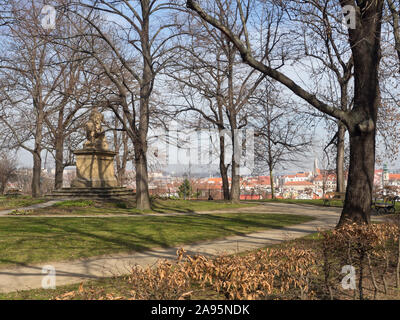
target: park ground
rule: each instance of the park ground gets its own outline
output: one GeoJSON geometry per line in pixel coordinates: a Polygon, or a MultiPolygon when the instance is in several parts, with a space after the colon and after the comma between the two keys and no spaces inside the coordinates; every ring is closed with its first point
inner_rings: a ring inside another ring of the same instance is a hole
{"type": "MultiPolygon", "coordinates": [[[[333,227],[338,220],[340,209],[336,207],[322,208],[318,202],[284,201],[243,202],[238,204],[210,201],[156,200],[153,204],[153,210],[148,212],[139,212],[129,203],[119,202],[111,203],[83,200],[69,200],[53,203],[47,207],[26,209],[19,205],[15,209],[0,217],[0,293],[0,299],[50,299],[66,295],[78,299],[96,298],[96,292],[106,293],[115,296],[129,289],[129,284],[122,275],[127,273],[127,267],[141,262],[145,265],[152,265],[161,258],[175,259],[177,249],[183,247],[193,253],[216,255],[221,253],[238,254],[242,252],[250,252],[267,246],[276,245],[283,242],[306,248],[319,237],[310,235],[320,230],[333,227]],[[58,285],[56,290],[34,289],[40,288],[42,275],[40,270],[44,264],[54,265],[57,271],[57,281],[58,285]],[[110,277],[110,270],[114,268],[112,262],[125,267],[110,277]],[[83,286],[93,293],[90,298],[87,293],[83,294],[83,286]],[[108,273],[104,269],[103,261],[107,262],[108,273]],[[292,239],[306,237],[299,240],[292,239]]],[[[195,292],[191,298],[218,299],[218,293],[208,290],[191,290],[195,292]]],[[[32,206],[37,205],[41,201],[32,200],[32,206]]],[[[4,204],[7,209],[13,206],[4,204]]]]}

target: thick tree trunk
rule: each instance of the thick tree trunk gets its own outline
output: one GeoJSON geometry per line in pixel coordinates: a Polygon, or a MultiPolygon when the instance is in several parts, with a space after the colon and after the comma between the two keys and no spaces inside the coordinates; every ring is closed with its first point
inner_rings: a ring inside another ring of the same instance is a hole
{"type": "Polygon", "coordinates": [[[150,197],[148,187],[147,154],[147,136],[149,125],[149,110],[150,98],[152,91],[154,78],[152,62],[150,31],[150,16],[151,8],[149,0],[141,0],[142,16],[143,17],[141,22],[142,30],[140,35],[142,48],[143,70],[142,79],[140,83],[140,109],[139,124],[134,143],[135,151],[136,179],[136,205],[138,209],[143,210],[151,209],[150,197]]]}
{"type": "Polygon", "coordinates": [[[31,185],[32,197],[40,197],[41,193],[41,153],[42,149],[41,145],[42,141],[42,135],[43,137],[42,131],[44,118],[43,107],[39,107],[41,103],[38,103],[34,98],[34,104],[38,111],[36,126],[35,136],[34,149],[32,150],[33,160],[32,181],[31,185]]]}
{"type": "Polygon", "coordinates": [[[145,153],[139,150],[137,152],[135,149],[135,157],[136,179],[136,205],[137,209],[144,210],[151,209],[150,196],[149,198],[148,183],[147,161],[145,153]]]}
{"type": "Polygon", "coordinates": [[[6,183],[2,183],[4,182],[0,183],[0,194],[3,195],[5,191],[6,183]]]}
{"type": "Polygon", "coordinates": [[[220,171],[222,179],[223,196],[226,201],[230,200],[229,180],[228,177],[228,167],[220,163],[220,171]]]}
{"type": "MultiPolygon", "coordinates": [[[[375,139],[378,108],[380,104],[380,96],[378,72],[381,56],[380,42],[383,5],[383,0],[368,1],[368,5],[362,7],[357,18],[357,27],[349,30],[349,41],[351,45],[354,59],[354,106],[345,119],[350,138],[350,159],[349,174],[345,201],[339,225],[350,222],[361,223],[369,223],[370,219],[375,163],[375,139]]],[[[347,2],[342,1],[342,5],[347,2]]]]}
{"type": "MultiPolygon", "coordinates": [[[[232,152],[233,150],[232,157],[231,171],[232,177],[231,185],[230,200],[234,203],[236,203],[240,201],[240,174],[239,169],[240,163],[240,152],[238,152],[239,148],[240,148],[236,130],[232,128],[231,133],[232,131],[232,152]]],[[[231,121],[231,126],[235,129],[236,125],[235,121],[231,121]]]]}
{"type": "Polygon", "coordinates": [[[240,175],[238,174],[239,168],[239,166],[235,160],[236,159],[232,159],[232,168],[231,166],[232,172],[231,190],[230,197],[232,202],[235,203],[239,202],[240,200],[240,175]]]}
{"type": "Polygon", "coordinates": [[[273,172],[271,168],[270,167],[269,174],[270,172],[270,177],[271,193],[271,198],[274,199],[275,199],[274,183],[273,178],[274,180],[273,176],[273,172]]]}
{"type": "Polygon", "coordinates": [[[40,182],[41,176],[41,157],[40,152],[41,154],[41,148],[36,148],[33,154],[33,163],[32,180],[31,187],[32,193],[32,197],[37,198],[35,197],[40,197],[41,193],[41,180],[40,182]]]}
{"type": "Polygon", "coordinates": [[[63,138],[62,136],[58,136],[57,138],[56,136],[55,151],[55,189],[57,190],[62,188],[63,186],[64,159],[64,143],[63,138]]]}
{"type": "Polygon", "coordinates": [[[225,163],[225,140],[224,136],[220,134],[220,157],[219,162],[220,172],[222,180],[223,196],[226,201],[230,200],[229,180],[228,177],[228,167],[225,163]]]}
{"type": "Polygon", "coordinates": [[[345,192],[345,183],[344,170],[345,138],[346,129],[345,125],[341,122],[340,121],[338,125],[337,142],[337,147],[336,168],[336,172],[337,180],[336,191],[339,192],[345,192]]]}
{"type": "MultiPolygon", "coordinates": [[[[271,198],[274,199],[275,199],[274,183],[273,178],[273,169],[274,165],[272,151],[271,129],[271,123],[272,122],[268,121],[267,126],[267,137],[268,153],[268,157],[267,162],[269,169],[270,178],[271,192],[271,198]]],[[[267,111],[269,115],[269,107],[267,111]]]]}
{"type": "Polygon", "coordinates": [[[232,140],[232,160],[231,169],[232,177],[230,197],[231,202],[236,203],[240,202],[240,174],[239,170],[240,164],[240,157],[241,155],[239,151],[241,148],[238,137],[238,126],[237,122],[238,112],[237,107],[234,102],[234,71],[233,69],[235,61],[235,57],[236,49],[229,44],[227,49],[228,67],[228,112],[227,112],[230,125],[231,134],[232,140]]]}
{"type": "Polygon", "coordinates": [[[350,164],[346,198],[339,224],[340,225],[346,222],[369,223],[370,219],[372,192],[374,177],[375,151],[375,131],[364,133],[357,132],[350,134],[350,164]]]}
{"type": "Polygon", "coordinates": [[[243,60],[253,67],[281,83],[319,110],[344,122],[347,126],[350,138],[350,160],[349,177],[346,192],[346,199],[339,224],[350,222],[369,222],[370,208],[372,197],[372,190],[374,171],[375,149],[375,137],[378,107],[380,103],[378,73],[380,60],[381,28],[384,0],[367,0],[363,1],[345,0],[338,1],[342,7],[357,5],[355,12],[356,27],[348,29],[348,39],[353,54],[354,68],[354,107],[350,112],[329,106],[317,99],[315,95],[306,91],[285,75],[256,59],[249,48],[249,44],[245,45],[238,36],[218,19],[207,14],[196,1],[187,0],[188,8],[194,10],[206,21],[225,33],[238,49],[243,60]]]}

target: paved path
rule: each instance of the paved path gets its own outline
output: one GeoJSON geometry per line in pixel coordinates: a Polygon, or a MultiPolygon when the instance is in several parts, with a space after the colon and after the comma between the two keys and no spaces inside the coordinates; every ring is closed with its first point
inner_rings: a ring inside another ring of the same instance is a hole
{"type": "Polygon", "coordinates": [[[341,209],[277,203],[266,203],[259,207],[245,208],[240,208],[240,211],[265,212],[288,214],[298,214],[311,216],[316,219],[306,223],[273,230],[267,230],[241,236],[231,236],[224,239],[204,242],[167,249],[159,248],[140,253],[131,253],[117,254],[65,262],[44,263],[40,265],[22,266],[4,269],[0,269],[0,292],[9,292],[36,288],[40,288],[43,277],[42,270],[43,265],[53,265],[56,271],[56,285],[62,285],[76,283],[83,280],[129,273],[130,266],[137,265],[146,266],[155,264],[158,259],[175,259],[177,250],[182,247],[190,254],[196,254],[213,255],[221,253],[230,253],[241,252],[255,249],[287,240],[301,237],[320,230],[334,227],[338,221],[341,209]]]}
{"type": "Polygon", "coordinates": [[[48,207],[53,205],[58,202],[63,201],[58,199],[57,200],[53,200],[42,203],[40,203],[25,207],[17,208],[2,210],[0,210],[0,216],[6,216],[10,213],[15,210],[31,210],[48,207]]]}

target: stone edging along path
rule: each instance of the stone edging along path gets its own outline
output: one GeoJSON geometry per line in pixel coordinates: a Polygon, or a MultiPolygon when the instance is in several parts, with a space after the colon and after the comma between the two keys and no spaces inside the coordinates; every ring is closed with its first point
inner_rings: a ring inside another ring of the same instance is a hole
{"type": "MultiPolygon", "coordinates": [[[[153,265],[160,259],[175,259],[177,250],[182,247],[190,254],[216,255],[223,253],[234,253],[257,249],[284,241],[305,236],[319,230],[332,228],[337,224],[341,209],[276,203],[267,203],[260,206],[257,211],[266,213],[297,214],[312,216],[314,220],[302,224],[294,225],[278,229],[271,229],[240,236],[230,236],[223,239],[179,246],[172,248],[157,248],[144,252],[125,253],[61,262],[51,262],[29,266],[21,266],[0,269],[0,292],[8,292],[40,288],[44,275],[42,269],[44,265],[52,265],[56,271],[56,286],[80,282],[84,280],[120,275],[129,273],[130,267],[134,265],[146,266],[153,265]]],[[[240,208],[241,211],[254,211],[255,207],[240,208]]]]}

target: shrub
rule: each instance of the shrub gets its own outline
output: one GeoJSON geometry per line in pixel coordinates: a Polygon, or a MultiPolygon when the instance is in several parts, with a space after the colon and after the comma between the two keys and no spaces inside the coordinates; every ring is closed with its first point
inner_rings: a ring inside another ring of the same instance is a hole
{"type": "MultiPolygon", "coordinates": [[[[222,294],[228,299],[257,299],[266,298],[275,292],[283,293],[291,289],[299,290],[299,297],[303,299],[307,297],[311,297],[313,293],[309,289],[309,276],[317,273],[315,258],[312,251],[292,248],[290,249],[274,249],[262,250],[242,256],[234,256],[222,255],[214,259],[199,255],[194,256],[186,255],[183,249],[179,250],[177,262],[161,261],[154,267],[141,268],[137,266],[133,268],[130,275],[125,279],[130,289],[123,298],[128,299],[182,299],[190,297],[192,287],[199,286],[203,289],[209,287],[222,294]]],[[[95,297],[94,291],[89,289],[83,290],[81,287],[81,291],[60,295],[57,299],[69,299],[79,296],[86,299],[95,297]]],[[[107,293],[105,297],[104,292],[100,289],[96,299],[115,299],[116,297],[107,293]]]]}
{"type": "Polygon", "coordinates": [[[376,270],[380,273],[384,287],[385,294],[388,290],[385,276],[388,271],[391,259],[398,256],[392,254],[394,245],[399,240],[399,227],[392,223],[385,223],[383,224],[372,224],[368,225],[364,224],[347,224],[332,231],[322,233],[323,239],[321,248],[323,259],[324,281],[325,287],[332,299],[335,285],[339,284],[338,276],[340,276],[341,268],[346,265],[350,265],[356,267],[358,279],[357,288],[360,300],[364,298],[363,283],[367,271],[374,288],[374,298],[379,290],[376,274],[376,270]]]}
{"type": "Polygon", "coordinates": [[[357,282],[356,290],[352,291],[354,300],[368,298],[364,291],[367,282],[372,289],[374,299],[380,291],[387,296],[391,290],[399,292],[400,286],[400,222],[366,225],[348,224],[334,230],[321,232],[321,240],[312,240],[312,245],[307,248],[305,240],[288,243],[281,247],[255,251],[241,255],[221,255],[214,257],[208,257],[201,255],[188,256],[183,249],[177,250],[177,262],[161,261],[154,267],[141,268],[134,267],[124,283],[128,288],[125,294],[110,295],[101,290],[80,289],[80,291],[65,294],[59,299],[69,299],[73,297],[107,299],[185,299],[190,298],[195,289],[210,290],[218,293],[228,299],[306,299],[347,298],[348,296],[341,286],[341,280],[345,277],[341,273],[343,265],[351,265],[356,268],[357,282]],[[393,278],[397,284],[395,289],[393,278]]]}

